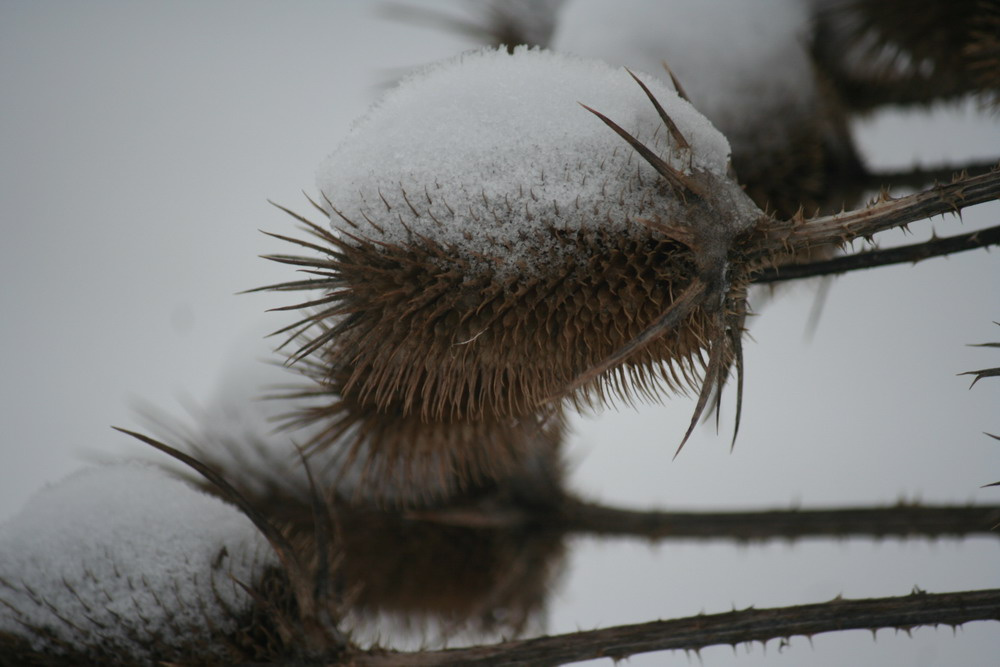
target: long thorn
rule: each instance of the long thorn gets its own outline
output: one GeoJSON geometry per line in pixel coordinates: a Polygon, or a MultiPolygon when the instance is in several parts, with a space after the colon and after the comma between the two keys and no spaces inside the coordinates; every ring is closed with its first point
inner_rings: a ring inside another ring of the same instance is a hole
{"type": "Polygon", "coordinates": [[[732,441],[731,442],[731,451],[733,451],[740,427],[741,421],[743,402],[744,378],[744,362],[741,336],[741,332],[735,329],[730,330],[731,343],[733,347],[737,377],[737,389],[735,419],[732,441]]]}
{"type": "Polygon", "coordinates": [[[286,213],[299,221],[311,226],[316,226],[316,223],[313,222],[301,215],[284,206],[277,203],[269,199],[266,201],[273,206],[286,213]]]}
{"type": "Polygon", "coordinates": [[[705,375],[696,406],[687,430],[673,457],[675,460],[692,434],[714,391],[721,391],[721,385],[720,376],[723,371],[723,365],[725,338],[709,341],[709,364],[705,371],[705,375]]]}
{"type": "Polygon", "coordinates": [[[673,120],[668,115],[659,102],[644,83],[629,69],[625,69],[641,88],[654,106],[660,117],[670,132],[678,146],[683,149],[690,149],[690,145],[673,120]]]}
{"type": "Polygon", "coordinates": [[[691,104],[691,100],[677,78],[674,73],[665,60],[661,60],[661,65],[667,73],[679,97],[691,104]]]}
{"type": "Polygon", "coordinates": [[[594,114],[620,136],[663,177],[674,187],[681,190],[685,190],[699,197],[704,197],[704,190],[689,177],[668,164],[638,140],[606,116],[586,105],[580,103],[582,107],[594,114]]]}

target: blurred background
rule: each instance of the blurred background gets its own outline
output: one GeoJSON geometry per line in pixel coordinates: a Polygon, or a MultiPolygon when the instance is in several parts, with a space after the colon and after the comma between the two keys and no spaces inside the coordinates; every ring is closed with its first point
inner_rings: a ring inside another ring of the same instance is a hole
{"type": "MultiPolygon", "coordinates": [[[[288,232],[292,222],[266,200],[306,211],[315,168],[384,88],[413,67],[479,46],[471,36],[398,19],[373,2],[16,2],[0,1],[0,354],[0,521],[12,516],[34,491],[96,458],[147,454],[109,426],[139,427],[134,407],[141,402],[173,414],[211,401],[268,354],[264,336],[280,323],[263,311],[286,302],[278,295],[234,295],[239,291],[288,279],[288,270],[256,257],[283,249],[257,230],[288,232]]],[[[980,486],[1000,479],[1000,444],[981,433],[1000,433],[1000,383],[985,381],[972,388],[960,372],[998,365],[996,350],[966,346],[1000,338],[1000,266],[995,252],[976,251],[923,263],[854,273],[833,281],[814,333],[807,333],[817,285],[803,283],[758,306],[745,349],[747,381],[741,438],[730,452],[732,395],[725,395],[720,435],[711,424],[698,428],[678,458],[672,459],[694,405],[689,399],[577,418],[567,457],[572,488],[588,498],[637,508],[730,509],[849,506],[919,501],[931,503],[1000,503],[1000,489],[980,486]]],[[[915,585],[932,593],[1000,586],[1000,543],[996,539],[816,540],[740,545],[722,541],[664,542],[584,539],[571,542],[565,570],[551,592],[541,630],[553,633],[717,611],[909,593],[915,585]]],[[[993,665],[1000,650],[997,624],[974,623],[959,629],[922,629],[906,634],[855,632],[793,639],[787,647],[713,648],[700,653],[704,665],[993,665]]],[[[1000,119],[967,101],[919,112],[879,111],[854,125],[859,148],[870,165],[885,168],[996,158],[1000,152],[1000,119]]],[[[883,246],[998,224],[1000,208],[996,203],[912,226],[910,235],[886,235],[883,246]]],[[[689,664],[683,653],[634,657],[631,664],[689,664]]],[[[443,1],[406,4],[462,13],[464,4],[443,1]]]]}

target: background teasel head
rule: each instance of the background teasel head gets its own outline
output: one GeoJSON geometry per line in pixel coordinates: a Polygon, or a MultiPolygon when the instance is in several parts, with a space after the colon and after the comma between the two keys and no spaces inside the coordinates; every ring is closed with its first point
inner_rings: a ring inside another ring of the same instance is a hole
{"type": "Polygon", "coordinates": [[[192,664],[217,664],[224,660],[255,658],[260,639],[271,628],[251,589],[264,590],[259,585],[276,571],[278,562],[249,520],[236,509],[151,466],[133,464],[87,469],[37,494],[17,518],[0,526],[0,665],[92,664],[127,665],[164,661],[179,661],[192,664]]]}
{"type": "Polygon", "coordinates": [[[556,51],[602,59],[608,63],[660,74],[667,64],[691,101],[726,137],[732,145],[732,159],[737,178],[758,206],[782,217],[790,217],[802,206],[807,212],[839,210],[843,205],[851,206],[859,193],[847,184],[862,172],[843,106],[810,56],[812,11],[809,3],[796,0],[760,0],[751,4],[737,0],[651,2],[636,0],[608,3],[597,0],[568,0],[562,7],[550,47],[556,51]]]}
{"type": "Polygon", "coordinates": [[[814,50],[817,62],[852,110],[868,111],[880,105],[928,106],[940,100],[955,101],[970,96],[995,109],[1000,100],[1000,3],[996,0],[921,0],[905,2],[901,0],[816,0],[814,10],[816,36],[814,50]]]}

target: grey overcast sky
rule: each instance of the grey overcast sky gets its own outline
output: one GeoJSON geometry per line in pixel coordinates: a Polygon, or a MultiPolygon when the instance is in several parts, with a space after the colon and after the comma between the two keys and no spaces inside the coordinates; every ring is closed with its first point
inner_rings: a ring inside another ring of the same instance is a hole
{"type": "MultiPolygon", "coordinates": [[[[267,198],[302,209],[317,166],[385,85],[413,65],[443,58],[475,45],[445,32],[388,21],[368,2],[3,2],[0,8],[0,418],[5,427],[0,455],[0,521],[14,513],[31,492],[79,467],[94,451],[130,455],[136,447],[108,427],[139,425],[131,407],[140,400],[177,414],[183,401],[211,401],[223,370],[253,365],[266,348],[256,342],[278,322],[263,310],[282,303],[277,297],[233,293],[287,278],[287,272],[256,257],[278,247],[256,230],[287,231],[291,221],[266,203],[267,198]]],[[[998,503],[1000,490],[978,487],[1000,479],[1000,446],[981,432],[1000,432],[1000,383],[986,381],[972,389],[956,373],[1000,364],[995,350],[965,346],[1000,338],[1000,258],[981,250],[942,260],[854,274],[834,282],[814,337],[804,335],[815,286],[799,285],[758,308],[747,346],[747,389],[741,438],[731,454],[727,429],[699,428],[678,459],[670,460],[693,406],[688,400],[578,419],[568,455],[573,487],[594,498],[640,507],[781,507],[909,501],[998,503]]],[[[998,540],[780,543],[743,547],[720,543],[577,542],[550,604],[547,630],[553,632],[745,607],[822,601],[840,594],[855,597],[1000,586],[998,540]]],[[[860,633],[793,641],[791,651],[705,651],[704,665],[992,664],[1000,650],[998,626],[974,623],[960,632],[920,630],[913,637],[860,633]]],[[[1000,155],[1000,122],[966,104],[927,115],[883,115],[858,126],[859,142],[874,163],[891,166],[1000,155]]],[[[911,240],[998,224],[1000,207],[995,204],[913,226],[911,240]]],[[[685,656],[638,657],[632,664],[689,664],[685,656]]]]}

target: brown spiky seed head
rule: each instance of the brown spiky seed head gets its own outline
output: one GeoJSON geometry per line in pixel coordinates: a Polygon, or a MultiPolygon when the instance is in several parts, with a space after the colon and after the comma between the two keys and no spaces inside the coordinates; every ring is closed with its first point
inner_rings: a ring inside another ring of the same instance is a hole
{"type": "Polygon", "coordinates": [[[737,357],[746,279],[734,258],[735,239],[748,235],[763,215],[730,177],[727,141],[670,88],[651,77],[546,52],[520,49],[511,54],[486,50],[445,64],[409,79],[362,120],[320,171],[321,210],[330,216],[332,230],[301,219],[314,240],[296,242],[320,253],[318,257],[278,256],[274,259],[303,267],[312,277],[278,289],[320,288],[324,294],[306,303],[306,317],[286,330],[301,344],[292,355],[328,396],[326,404],[304,410],[296,419],[313,423],[313,445],[349,443],[345,450],[381,471],[407,469],[406,478],[438,477],[445,492],[460,480],[496,479],[515,466],[560,416],[561,397],[583,404],[656,397],[662,392],[701,387],[700,407],[737,357]]]}

